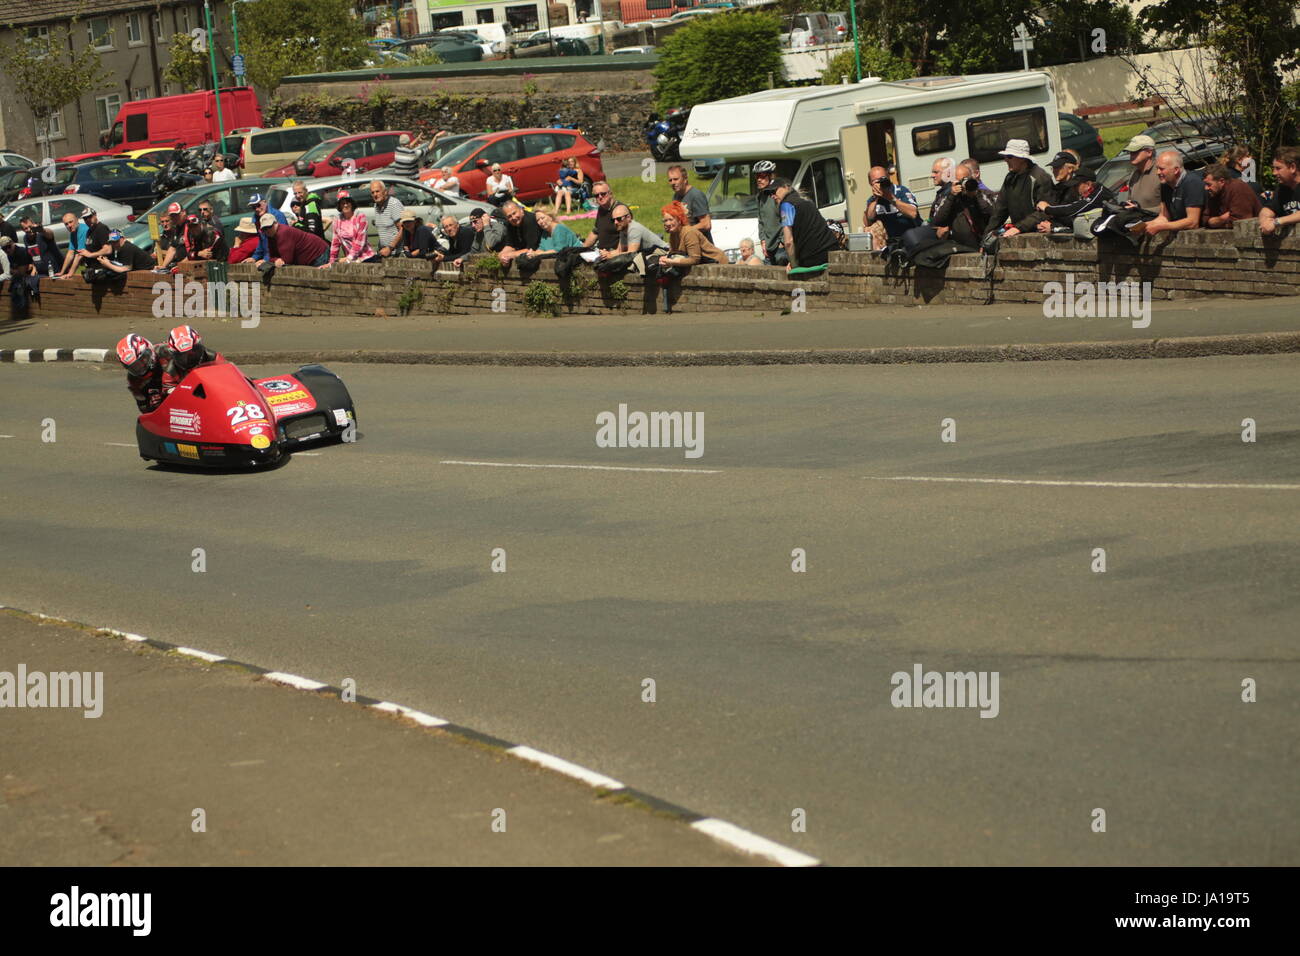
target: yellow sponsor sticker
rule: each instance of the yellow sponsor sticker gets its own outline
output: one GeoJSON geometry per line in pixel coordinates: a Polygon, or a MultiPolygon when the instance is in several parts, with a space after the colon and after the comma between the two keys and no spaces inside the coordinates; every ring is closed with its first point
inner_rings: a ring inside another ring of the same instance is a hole
{"type": "Polygon", "coordinates": [[[292,391],[273,395],[266,397],[267,403],[273,405],[305,399],[309,397],[305,390],[300,389],[292,391]]]}
{"type": "Polygon", "coordinates": [[[200,458],[197,446],[189,444],[182,444],[178,443],[177,447],[179,452],[182,457],[190,458],[196,460],[200,458]]]}
{"type": "Polygon", "coordinates": [[[264,449],[270,446],[270,439],[263,435],[256,435],[251,438],[251,446],[258,449],[264,449]]]}

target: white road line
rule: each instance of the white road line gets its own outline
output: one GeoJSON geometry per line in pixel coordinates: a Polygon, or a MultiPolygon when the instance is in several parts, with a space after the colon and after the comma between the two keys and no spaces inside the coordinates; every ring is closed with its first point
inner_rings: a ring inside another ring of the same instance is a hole
{"type": "Polygon", "coordinates": [[[1236,490],[1300,490],[1300,484],[1274,483],[1230,483],[1174,482],[1106,481],[1028,479],[978,478],[924,476],[859,476],[866,480],[950,483],[960,483],[1115,488],[1165,488],[1207,490],[1229,489],[1236,490]]]}
{"type": "Polygon", "coordinates": [[[438,727],[447,725],[449,721],[390,702],[386,701],[371,705],[374,709],[396,714],[409,718],[425,726],[438,727]]]}
{"type": "Polygon", "coordinates": [[[176,651],[182,654],[195,657],[213,663],[227,660],[224,656],[186,647],[177,647],[176,651]]]}
{"type": "Polygon", "coordinates": [[[100,362],[105,361],[108,353],[108,349],[89,349],[84,348],[73,350],[74,361],[85,361],[100,362]]]}
{"type": "Polygon", "coordinates": [[[722,820],[710,818],[691,823],[691,827],[700,831],[721,842],[745,852],[763,857],[788,867],[803,867],[820,865],[820,860],[769,840],[722,820]]]}
{"type": "Polygon", "coordinates": [[[624,789],[626,784],[555,756],[529,747],[520,745],[506,751],[515,756],[579,780],[593,787],[614,790],[624,789]]]}
{"type": "Polygon", "coordinates": [[[103,444],[116,447],[137,448],[138,444],[130,443],[103,442],[103,444]]]}
{"type": "Polygon", "coordinates": [[[582,465],[570,464],[536,464],[450,460],[442,460],[439,464],[491,467],[546,469],[564,469],[618,471],[687,474],[718,474],[720,470],[681,468],[582,465]]]}
{"type": "Polygon", "coordinates": [[[43,350],[43,357],[46,362],[58,362],[58,352],[61,350],[57,349],[47,349],[43,350]]]}
{"type": "Polygon", "coordinates": [[[295,687],[304,690],[313,691],[328,687],[325,683],[319,682],[295,675],[281,672],[269,672],[262,675],[265,679],[295,687]]]}
{"type": "Polygon", "coordinates": [[[15,437],[16,436],[10,435],[0,435],[0,439],[11,439],[15,437]]]}
{"type": "Polygon", "coordinates": [[[295,457],[319,457],[322,453],[295,452],[293,455],[295,457]]]}

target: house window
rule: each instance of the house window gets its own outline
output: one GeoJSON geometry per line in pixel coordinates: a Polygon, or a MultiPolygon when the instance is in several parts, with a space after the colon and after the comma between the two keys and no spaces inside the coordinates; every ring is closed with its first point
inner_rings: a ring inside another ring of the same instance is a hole
{"type": "Polygon", "coordinates": [[[27,28],[25,37],[29,40],[48,40],[49,34],[48,26],[37,26],[27,28]]]}
{"type": "Polygon", "coordinates": [[[160,13],[155,13],[151,15],[152,33],[158,42],[163,42],[164,40],[162,21],[160,13]]]}
{"type": "Polygon", "coordinates": [[[38,141],[49,139],[51,140],[63,138],[64,134],[62,124],[62,111],[60,110],[55,112],[51,115],[49,123],[48,134],[43,124],[38,121],[36,125],[36,132],[38,141]]]}
{"type": "Polygon", "coordinates": [[[148,87],[141,87],[131,89],[131,100],[137,100],[150,98],[151,92],[148,87]]]}
{"type": "Polygon", "coordinates": [[[127,17],[127,31],[128,45],[139,45],[144,42],[143,27],[141,16],[137,13],[130,13],[127,17]]]}
{"type": "Polygon", "coordinates": [[[113,49],[113,40],[110,19],[106,17],[97,17],[87,20],[88,36],[90,44],[97,50],[108,50],[113,49]]]}
{"type": "Polygon", "coordinates": [[[179,12],[179,17],[180,27],[178,32],[188,35],[192,29],[191,12],[188,7],[182,7],[179,12]]]}
{"type": "Polygon", "coordinates": [[[100,132],[106,132],[111,128],[123,101],[119,93],[96,97],[96,103],[97,115],[100,132]]]}

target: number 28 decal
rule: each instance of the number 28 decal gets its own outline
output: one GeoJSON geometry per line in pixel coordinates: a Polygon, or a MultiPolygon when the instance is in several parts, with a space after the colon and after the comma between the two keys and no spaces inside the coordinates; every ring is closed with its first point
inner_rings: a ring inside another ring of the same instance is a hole
{"type": "Polygon", "coordinates": [[[260,406],[255,404],[242,405],[235,406],[228,409],[226,414],[231,417],[230,425],[236,425],[248,421],[256,419],[265,419],[267,416],[260,406]]]}

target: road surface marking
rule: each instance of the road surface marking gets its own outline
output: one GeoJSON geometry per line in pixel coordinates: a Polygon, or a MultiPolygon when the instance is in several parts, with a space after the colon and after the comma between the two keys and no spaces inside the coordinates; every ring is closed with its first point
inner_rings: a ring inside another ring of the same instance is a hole
{"type": "Polygon", "coordinates": [[[593,470],[643,472],[686,474],[720,474],[720,470],[681,468],[614,466],[563,464],[536,464],[450,460],[442,460],[439,464],[492,467],[593,470]]]}
{"type": "Polygon", "coordinates": [[[964,483],[1113,488],[1155,488],[1202,489],[1300,490],[1300,484],[1274,483],[1230,483],[1174,482],[1108,481],[1029,479],[980,478],[921,476],[860,476],[867,480],[954,483],[964,483]]]}
{"type": "Polygon", "coordinates": [[[327,684],[284,672],[267,672],[263,677],[274,682],[289,685],[303,690],[314,691],[326,688],[327,684]]]}
{"type": "Polygon", "coordinates": [[[621,782],[555,756],[520,744],[506,751],[515,756],[579,780],[593,787],[611,790],[621,790],[627,787],[621,782]]]}
{"type": "Polygon", "coordinates": [[[691,823],[691,827],[704,833],[719,841],[746,852],[772,860],[784,866],[795,867],[817,866],[821,862],[815,858],[781,845],[722,820],[711,817],[691,823]]]}
{"type": "Polygon", "coordinates": [[[396,714],[413,720],[422,725],[432,727],[439,727],[447,725],[449,721],[391,702],[384,701],[371,705],[373,709],[396,714]]]}
{"type": "Polygon", "coordinates": [[[177,653],[198,658],[213,663],[221,662],[227,660],[224,656],[186,647],[176,647],[177,653]]]}
{"type": "Polygon", "coordinates": [[[138,447],[137,444],[120,443],[112,442],[106,442],[103,444],[110,446],[119,447],[134,448],[138,447]]]}

